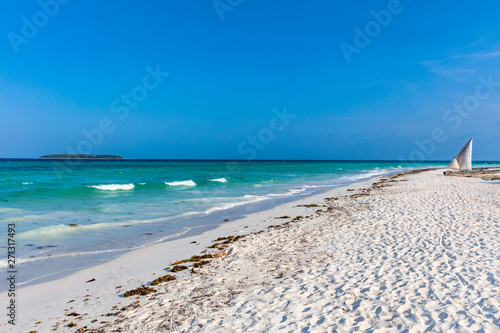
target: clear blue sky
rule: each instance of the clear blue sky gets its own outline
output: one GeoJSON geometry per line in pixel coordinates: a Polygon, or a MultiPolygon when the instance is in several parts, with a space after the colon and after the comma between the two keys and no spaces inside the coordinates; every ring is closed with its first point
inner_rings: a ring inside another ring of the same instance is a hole
{"type": "Polygon", "coordinates": [[[0,21],[0,157],[36,157],[44,154],[74,151],[119,154],[129,158],[312,159],[451,159],[469,138],[474,137],[474,159],[500,160],[500,3],[496,1],[430,1],[418,0],[364,1],[222,0],[218,2],[193,0],[127,1],[64,0],[56,9],[54,0],[26,1],[3,2],[0,21]],[[274,120],[276,110],[283,114],[283,107],[294,119],[274,120]],[[161,73],[157,82],[147,74],[158,67],[161,73]]]}

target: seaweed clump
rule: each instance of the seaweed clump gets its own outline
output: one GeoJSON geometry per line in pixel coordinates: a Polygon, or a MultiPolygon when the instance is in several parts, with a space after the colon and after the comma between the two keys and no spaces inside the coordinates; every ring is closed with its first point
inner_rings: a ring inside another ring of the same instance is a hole
{"type": "Polygon", "coordinates": [[[213,255],[209,254],[204,254],[206,255],[199,256],[195,255],[188,259],[186,259],[180,260],[171,264],[172,265],[177,265],[185,263],[196,262],[198,262],[203,259],[208,259],[213,258],[213,255]]]}
{"type": "Polygon", "coordinates": [[[170,271],[174,273],[182,271],[188,269],[188,267],[187,266],[179,265],[175,265],[170,271]]]}
{"type": "Polygon", "coordinates": [[[215,243],[211,245],[208,248],[218,249],[221,250],[225,248],[221,243],[215,243]]]}
{"type": "Polygon", "coordinates": [[[71,323],[67,324],[67,327],[75,327],[78,325],[73,322],[69,322],[71,323]]]}
{"type": "MultiPolygon", "coordinates": [[[[273,230],[284,228],[288,226],[293,222],[297,222],[300,221],[305,218],[304,217],[300,215],[298,216],[297,216],[290,221],[286,222],[282,224],[276,225],[272,225],[268,226],[268,229],[275,229],[273,230]]],[[[316,210],[317,213],[323,211],[321,210],[316,210]]],[[[258,232],[261,233],[262,231],[258,232]]],[[[315,206],[310,206],[313,207],[315,206]]]]}
{"type": "Polygon", "coordinates": [[[141,295],[143,296],[156,291],[155,290],[155,289],[142,285],[144,286],[131,290],[130,290],[124,293],[124,297],[128,297],[136,295],[141,295]]]}
{"type": "Polygon", "coordinates": [[[210,261],[206,261],[202,260],[202,261],[194,263],[193,266],[193,268],[198,268],[202,267],[207,264],[211,262],[210,261]]]}
{"type": "Polygon", "coordinates": [[[283,225],[272,225],[268,226],[268,229],[276,229],[283,228],[283,225]]]}
{"type": "Polygon", "coordinates": [[[151,282],[151,285],[156,285],[160,283],[171,281],[177,280],[176,279],[176,277],[171,275],[168,275],[167,273],[167,275],[160,277],[151,282]]]}
{"type": "Polygon", "coordinates": [[[223,249],[226,247],[224,246],[234,242],[235,242],[246,237],[248,235],[241,235],[235,236],[231,235],[231,236],[224,237],[220,237],[216,239],[214,244],[208,247],[211,248],[219,249],[223,249]],[[218,243],[221,241],[223,241],[222,243],[218,243]]]}

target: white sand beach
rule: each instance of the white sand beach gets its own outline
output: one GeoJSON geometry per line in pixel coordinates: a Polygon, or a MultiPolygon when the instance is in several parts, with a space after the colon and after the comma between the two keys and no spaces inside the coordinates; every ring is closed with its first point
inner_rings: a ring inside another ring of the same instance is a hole
{"type": "MultiPolygon", "coordinates": [[[[2,325],[0,331],[73,332],[277,332],[428,332],[500,332],[500,182],[475,178],[443,176],[442,169],[384,177],[337,189],[227,223],[200,235],[158,244],[128,253],[112,261],[80,271],[61,279],[18,289],[18,321],[16,326],[2,325]],[[201,254],[205,250],[209,253],[224,252],[191,274],[191,263],[184,264],[190,268],[176,274],[165,270],[172,262],[201,254]],[[177,280],[154,285],[155,292],[142,296],[122,297],[124,292],[147,284],[165,274],[175,275],[177,280]],[[249,235],[220,249],[207,249],[219,236],[249,235]]],[[[2,293],[2,304],[6,304],[6,293],[2,293]]]]}

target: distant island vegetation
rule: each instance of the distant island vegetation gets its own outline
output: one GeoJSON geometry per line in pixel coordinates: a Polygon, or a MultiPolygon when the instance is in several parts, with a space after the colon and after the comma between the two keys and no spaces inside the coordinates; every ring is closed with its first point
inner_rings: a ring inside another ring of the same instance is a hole
{"type": "Polygon", "coordinates": [[[118,155],[99,155],[79,154],[52,154],[48,155],[44,155],[38,158],[41,159],[123,159],[123,157],[118,155]]]}

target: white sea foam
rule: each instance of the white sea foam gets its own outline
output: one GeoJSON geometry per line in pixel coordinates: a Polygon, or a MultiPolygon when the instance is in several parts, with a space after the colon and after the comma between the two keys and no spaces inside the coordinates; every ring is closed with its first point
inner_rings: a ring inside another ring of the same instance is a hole
{"type": "Polygon", "coordinates": [[[30,185],[34,183],[30,182],[24,182],[21,184],[26,185],[30,185]]]}
{"type": "Polygon", "coordinates": [[[23,239],[28,238],[36,239],[40,237],[48,238],[53,237],[60,235],[64,233],[72,233],[77,232],[77,227],[70,227],[69,225],[61,224],[57,224],[59,225],[54,225],[41,227],[20,233],[17,235],[19,239],[23,239]]]}
{"type": "Polygon", "coordinates": [[[371,170],[367,170],[364,172],[359,174],[341,177],[339,180],[356,181],[364,180],[372,177],[384,175],[388,174],[391,172],[389,170],[376,168],[377,169],[371,170]]]}
{"type": "MultiPolygon", "coordinates": [[[[25,258],[18,258],[17,263],[20,264],[28,262],[38,261],[41,260],[58,258],[65,257],[79,256],[84,255],[88,255],[113,252],[131,250],[137,249],[140,247],[131,247],[133,248],[121,249],[113,249],[97,251],[89,251],[75,252],[59,254],[55,254],[50,256],[45,256],[25,258]]],[[[0,262],[0,268],[7,267],[7,260],[3,259],[0,262]]]]}
{"type": "MultiPolygon", "coordinates": [[[[1,219],[0,223],[15,223],[38,222],[46,217],[44,216],[46,215],[22,215],[18,216],[14,216],[6,217],[1,219]]],[[[19,212],[14,212],[17,213],[22,213],[26,211],[19,210],[19,212]]]]}
{"type": "Polygon", "coordinates": [[[198,185],[194,182],[195,181],[189,180],[185,181],[179,181],[169,182],[165,182],[166,185],[173,186],[194,186],[198,185]]]}
{"type": "Polygon", "coordinates": [[[0,213],[19,213],[23,212],[23,210],[14,208],[10,208],[0,207],[0,213]]]}
{"type": "Polygon", "coordinates": [[[255,196],[257,195],[246,195],[242,197],[234,198],[236,201],[220,204],[205,211],[205,214],[209,214],[218,211],[225,210],[244,205],[258,202],[271,199],[287,197],[306,191],[306,188],[300,188],[298,189],[292,189],[285,193],[273,193],[265,195],[255,196]]]}
{"type": "Polygon", "coordinates": [[[138,183],[138,185],[146,185],[146,183],[138,183]]]}
{"type": "MultiPolygon", "coordinates": [[[[167,235],[159,239],[143,244],[136,246],[124,248],[89,251],[73,252],[57,254],[53,254],[49,256],[42,256],[26,258],[17,258],[17,263],[19,264],[36,261],[42,260],[59,258],[66,257],[72,257],[86,255],[94,255],[98,254],[118,252],[123,251],[129,251],[138,249],[153,244],[157,243],[162,242],[169,239],[181,236],[193,229],[184,227],[182,231],[174,234],[167,235]]],[[[0,259],[0,268],[8,267],[8,263],[7,259],[0,259]]],[[[20,285],[29,281],[27,281],[18,284],[20,285]]],[[[196,226],[199,227],[204,227],[202,226],[196,226]]]]}
{"type": "Polygon", "coordinates": [[[304,187],[305,189],[314,188],[331,188],[335,186],[341,186],[341,184],[327,184],[325,185],[305,185],[304,187]]]}
{"type": "Polygon", "coordinates": [[[201,211],[190,211],[172,216],[165,216],[149,219],[137,219],[113,222],[107,222],[88,224],[77,224],[73,226],[66,224],[59,224],[40,227],[16,234],[19,239],[31,239],[35,240],[40,239],[55,238],[74,233],[97,230],[114,228],[134,225],[160,223],[173,219],[177,219],[201,213],[201,211]]]}
{"type": "Polygon", "coordinates": [[[378,176],[382,176],[395,173],[395,171],[399,172],[404,171],[408,171],[412,169],[413,168],[403,168],[400,166],[396,167],[398,168],[392,167],[389,168],[391,169],[382,169],[378,168],[378,167],[372,170],[364,170],[362,173],[354,175],[346,176],[339,178],[339,180],[347,180],[348,182],[365,180],[374,177],[378,176]]]}
{"type": "Polygon", "coordinates": [[[109,184],[107,185],[103,185],[87,186],[90,187],[95,188],[101,190],[113,191],[120,190],[131,190],[135,188],[134,184],[109,184]]]}
{"type": "Polygon", "coordinates": [[[205,211],[205,214],[209,214],[214,212],[217,211],[225,210],[229,209],[243,205],[254,203],[268,199],[264,196],[256,196],[250,200],[241,201],[237,202],[232,202],[228,203],[220,204],[205,211]]]}
{"type": "Polygon", "coordinates": [[[218,178],[216,179],[212,179],[209,181],[216,182],[226,183],[229,181],[225,178],[218,178]]]}
{"type": "Polygon", "coordinates": [[[166,220],[165,216],[160,218],[144,220],[130,220],[119,222],[107,222],[84,225],[79,224],[75,226],[71,226],[66,224],[62,224],[46,226],[19,233],[18,236],[21,239],[27,238],[32,239],[56,237],[62,236],[64,234],[75,233],[87,230],[94,230],[118,227],[129,225],[140,224],[154,223],[166,220]]]}

